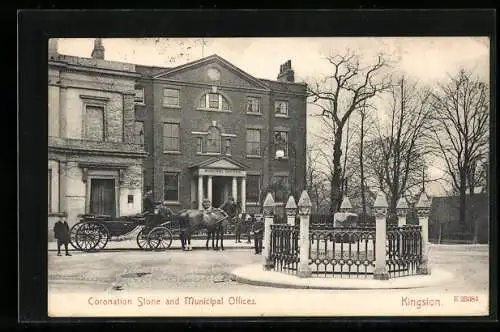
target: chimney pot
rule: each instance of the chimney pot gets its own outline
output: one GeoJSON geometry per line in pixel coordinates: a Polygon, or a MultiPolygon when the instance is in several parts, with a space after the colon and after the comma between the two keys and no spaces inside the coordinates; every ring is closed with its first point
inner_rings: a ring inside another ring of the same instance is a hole
{"type": "Polygon", "coordinates": [[[283,82],[294,82],[294,72],[291,65],[291,60],[287,60],[286,62],[280,65],[280,72],[277,78],[278,81],[283,82]]]}
{"type": "Polygon", "coordinates": [[[104,54],[105,50],[103,45],[102,43],[102,39],[100,38],[96,38],[94,41],[94,48],[91,54],[91,57],[95,59],[99,59],[103,60],[104,58],[104,54]]]}

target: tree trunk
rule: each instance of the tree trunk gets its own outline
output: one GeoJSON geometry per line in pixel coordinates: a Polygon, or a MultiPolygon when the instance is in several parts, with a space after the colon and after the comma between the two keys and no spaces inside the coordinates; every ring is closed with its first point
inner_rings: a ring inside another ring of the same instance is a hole
{"type": "Polygon", "coordinates": [[[441,244],[442,238],[443,223],[439,222],[438,238],[438,244],[441,244]]]}
{"type": "Polygon", "coordinates": [[[342,149],[341,145],[342,141],[342,127],[338,126],[335,135],[335,140],[333,150],[333,171],[331,184],[330,199],[330,212],[332,215],[337,212],[340,206],[341,202],[341,196],[340,198],[342,183],[342,176],[341,163],[342,149]]]}
{"type": "Polygon", "coordinates": [[[466,181],[465,176],[461,176],[460,180],[459,197],[459,222],[462,232],[464,232],[465,234],[466,228],[466,181]]]}
{"type": "Polygon", "coordinates": [[[361,114],[360,137],[360,143],[359,158],[360,170],[361,186],[360,184],[361,195],[361,199],[363,218],[363,222],[365,222],[367,208],[366,210],[366,197],[365,188],[364,165],[363,161],[364,153],[364,134],[365,136],[364,129],[365,115],[363,110],[361,114]]]}

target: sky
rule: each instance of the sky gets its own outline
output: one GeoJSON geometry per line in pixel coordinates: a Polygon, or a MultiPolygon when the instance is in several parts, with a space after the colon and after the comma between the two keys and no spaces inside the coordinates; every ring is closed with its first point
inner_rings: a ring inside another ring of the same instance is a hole
{"type": "MultiPolygon", "coordinates": [[[[470,68],[479,78],[489,81],[490,40],[486,37],[339,37],[325,38],[160,38],[125,38],[103,39],[106,60],[153,66],[161,66],[170,67],[184,64],[213,54],[217,54],[254,77],[275,80],[281,64],[288,60],[292,63],[296,81],[307,82],[324,77],[331,67],[324,57],[337,53],[343,54],[347,50],[354,51],[362,57],[362,61],[370,62],[378,53],[382,52],[389,55],[395,68],[423,84],[430,85],[445,79],[461,67],[470,68]]],[[[90,57],[95,39],[89,38],[58,39],[58,51],[62,54],[84,57],[90,57]]],[[[310,133],[315,132],[319,121],[308,118],[308,144],[314,140],[310,133]]],[[[438,185],[429,189],[431,195],[443,195],[443,188],[438,185]]],[[[430,166],[428,171],[431,176],[440,177],[439,167],[430,166]]],[[[308,112],[312,113],[314,109],[308,105],[308,112]]]]}

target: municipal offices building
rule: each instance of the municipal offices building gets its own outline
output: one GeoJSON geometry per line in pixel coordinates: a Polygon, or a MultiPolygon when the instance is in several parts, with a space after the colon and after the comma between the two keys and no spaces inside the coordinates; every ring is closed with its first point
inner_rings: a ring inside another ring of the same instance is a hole
{"type": "Polygon", "coordinates": [[[49,83],[53,102],[49,107],[49,118],[57,118],[59,128],[52,128],[48,136],[53,136],[49,143],[49,184],[59,189],[51,191],[49,206],[52,212],[91,213],[122,215],[140,211],[143,191],[153,189],[155,200],[165,201],[174,210],[200,207],[203,198],[209,198],[215,207],[231,196],[241,203],[245,212],[259,211],[258,202],[272,183],[276,189],[275,199],[283,204],[291,192],[299,193],[305,187],[306,147],[306,84],[295,82],[291,60],[277,65],[277,80],[271,80],[256,78],[216,54],[179,66],[170,68],[154,67],[106,61],[103,42],[96,38],[94,50],[89,50],[90,59],[58,55],[49,64],[49,71],[54,79],[49,83]],[[75,167],[68,173],[50,171],[68,166],[68,161],[75,167]],[[74,188],[78,188],[78,197],[74,197],[74,188]]]}

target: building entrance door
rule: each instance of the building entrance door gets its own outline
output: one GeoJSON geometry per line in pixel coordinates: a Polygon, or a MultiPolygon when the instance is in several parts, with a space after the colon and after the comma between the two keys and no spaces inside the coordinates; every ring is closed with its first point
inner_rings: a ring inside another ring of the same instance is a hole
{"type": "Polygon", "coordinates": [[[227,194],[227,179],[229,178],[223,177],[214,177],[213,179],[212,192],[212,206],[215,207],[220,207],[225,201],[227,194]]]}
{"type": "Polygon", "coordinates": [[[115,187],[115,179],[91,179],[90,209],[91,214],[109,215],[115,218],[116,214],[115,187]]]}

